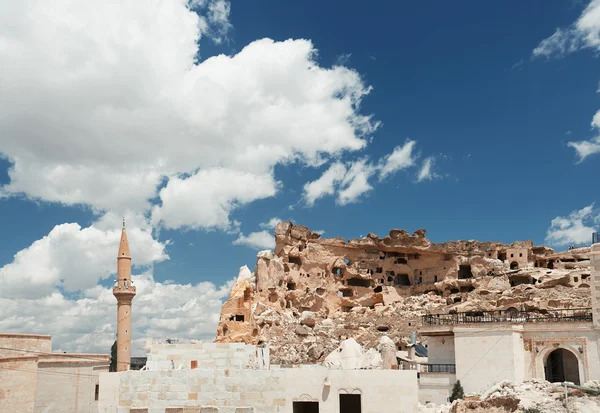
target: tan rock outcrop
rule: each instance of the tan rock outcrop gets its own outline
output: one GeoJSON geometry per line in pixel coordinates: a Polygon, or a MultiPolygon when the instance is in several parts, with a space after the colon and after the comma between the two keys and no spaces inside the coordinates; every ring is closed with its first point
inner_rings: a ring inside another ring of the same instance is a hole
{"type": "Polygon", "coordinates": [[[401,351],[408,342],[408,334],[419,329],[422,314],[495,310],[501,309],[545,311],[549,308],[572,308],[589,306],[589,247],[558,253],[547,247],[534,246],[530,240],[509,245],[496,242],[454,241],[434,245],[425,236],[425,230],[418,230],[411,235],[407,231],[393,229],[384,239],[372,234],[360,239],[324,238],[303,226],[285,222],[277,225],[275,232],[276,244],[274,252],[262,251],[258,253],[254,273],[243,267],[229,299],[223,306],[216,341],[221,342],[240,341],[255,344],[265,340],[270,342],[272,363],[291,364],[319,362],[345,339],[352,338],[367,349],[377,347],[381,335],[387,335],[401,351]]]}

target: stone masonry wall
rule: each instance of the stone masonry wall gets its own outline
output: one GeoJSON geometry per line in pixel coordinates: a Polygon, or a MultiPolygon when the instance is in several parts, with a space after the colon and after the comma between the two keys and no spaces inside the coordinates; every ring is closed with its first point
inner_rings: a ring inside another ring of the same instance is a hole
{"type": "Polygon", "coordinates": [[[38,361],[36,356],[22,356],[18,357],[0,359],[0,413],[34,413],[34,408],[37,380],[37,363],[38,361]]]}
{"type": "Polygon", "coordinates": [[[51,336],[26,334],[15,334],[5,333],[0,335],[0,357],[10,357],[28,355],[34,355],[37,353],[47,353],[51,352],[51,336]],[[9,349],[15,349],[14,351],[9,349]]]}
{"type": "Polygon", "coordinates": [[[231,368],[236,369],[249,368],[253,368],[257,366],[256,354],[256,346],[239,343],[226,344],[224,343],[204,343],[182,344],[150,343],[147,347],[147,361],[146,365],[149,370],[159,370],[182,369],[231,368]]]}

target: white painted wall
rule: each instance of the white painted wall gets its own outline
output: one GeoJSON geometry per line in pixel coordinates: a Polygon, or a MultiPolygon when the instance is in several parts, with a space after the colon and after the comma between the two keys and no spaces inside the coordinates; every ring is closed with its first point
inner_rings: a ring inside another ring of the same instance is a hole
{"type": "Polygon", "coordinates": [[[239,343],[200,343],[180,344],[154,343],[148,343],[146,347],[148,359],[146,365],[149,370],[192,369],[192,361],[199,369],[206,368],[243,368],[254,367],[258,365],[256,346],[239,343]]]}
{"type": "Polygon", "coordinates": [[[319,403],[321,413],[339,413],[339,392],[361,393],[363,413],[416,413],[418,400],[416,371],[386,370],[331,370],[313,367],[309,368],[264,370],[210,369],[157,371],[132,371],[117,373],[102,373],[100,379],[100,392],[99,413],[134,413],[138,409],[150,408],[153,413],[164,413],[167,408],[201,408],[215,406],[219,413],[235,413],[238,408],[249,408],[256,413],[292,413],[294,400],[313,400],[319,403]],[[329,378],[330,386],[324,386],[325,378],[329,378]]]}
{"type": "Polygon", "coordinates": [[[451,373],[420,373],[420,377],[418,382],[419,390],[419,402],[423,404],[430,402],[437,404],[441,404],[447,402],[453,386],[456,381],[456,375],[451,373]]]}
{"type": "Polygon", "coordinates": [[[496,325],[454,327],[455,341],[456,376],[461,383],[466,393],[473,393],[483,391],[502,380],[518,381],[523,379],[524,361],[524,351],[522,335],[519,330],[520,326],[496,325]],[[505,330],[496,331],[501,328],[505,330]]]}
{"type": "Polygon", "coordinates": [[[455,364],[455,351],[454,336],[430,336],[427,338],[428,360],[428,364],[455,364]]]}

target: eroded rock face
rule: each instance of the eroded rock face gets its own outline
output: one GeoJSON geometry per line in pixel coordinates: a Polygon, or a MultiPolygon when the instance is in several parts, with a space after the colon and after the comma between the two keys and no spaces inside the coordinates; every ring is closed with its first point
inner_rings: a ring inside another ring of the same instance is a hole
{"type": "Polygon", "coordinates": [[[387,335],[400,350],[407,346],[409,333],[418,330],[423,314],[504,309],[519,310],[546,310],[554,308],[586,307],[590,305],[589,282],[589,247],[558,253],[547,247],[535,247],[531,241],[517,242],[510,245],[495,242],[457,241],[434,245],[425,236],[425,229],[410,234],[403,230],[392,230],[384,239],[372,234],[360,239],[322,238],[304,226],[283,222],[275,228],[276,250],[258,252],[254,273],[243,267],[229,299],[223,306],[216,341],[258,344],[262,341],[270,342],[272,364],[290,364],[319,362],[346,338],[353,338],[365,348],[376,348],[382,335],[387,335]]]}

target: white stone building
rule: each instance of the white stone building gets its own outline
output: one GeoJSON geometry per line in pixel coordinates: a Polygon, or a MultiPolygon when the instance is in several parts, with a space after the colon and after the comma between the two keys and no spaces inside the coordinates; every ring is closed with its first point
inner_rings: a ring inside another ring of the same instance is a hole
{"type": "Polygon", "coordinates": [[[428,339],[428,363],[426,371],[419,374],[420,401],[439,403],[446,401],[456,380],[460,380],[466,393],[474,393],[483,391],[501,380],[521,381],[532,378],[545,379],[552,382],[571,382],[582,385],[586,380],[600,380],[600,243],[592,246],[591,263],[591,282],[592,308],[576,309],[549,310],[546,314],[511,311],[473,312],[454,314],[425,316],[421,334],[428,339]]]}
{"type": "Polygon", "coordinates": [[[417,411],[417,384],[416,371],[380,370],[353,370],[331,369],[320,366],[299,366],[295,368],[283,368],[268,365],[268,350],[241,343],[217,343],[171,344],[155,343],[147,346],[148,355],[147,370],[101,374],[99,413],[269,413],[273,412],[290,413],[340,412],[345,413],[413,413],[417,411]]]}

